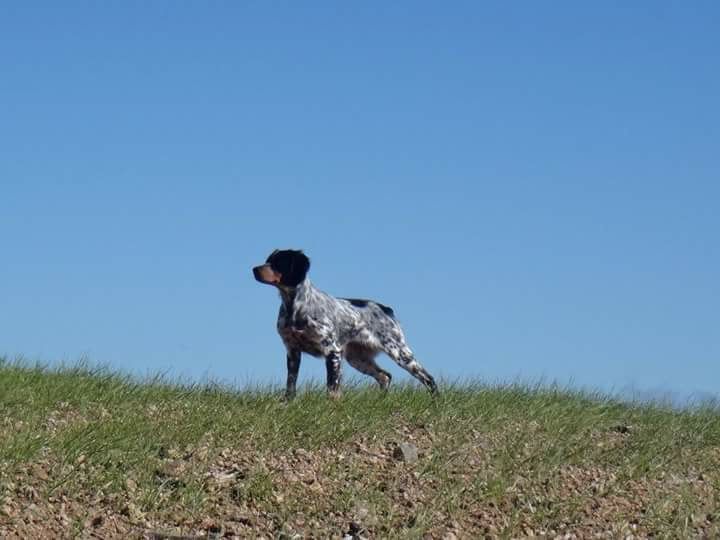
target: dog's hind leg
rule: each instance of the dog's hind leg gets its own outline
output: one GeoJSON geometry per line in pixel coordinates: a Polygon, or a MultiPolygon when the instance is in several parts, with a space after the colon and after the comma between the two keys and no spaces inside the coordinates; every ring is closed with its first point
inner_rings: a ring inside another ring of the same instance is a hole
{"type": "Polygon", "coordinates": [[[412,351],[406,344],[399,326],[392,337],[387,337],[382,344],[384,352],[389,356],[400,366],[407,371],[424,385],[433,393],[437,393],[437,386],[434,379],[426,369],[416,360],[412,351]]]}
{"type": "Polygon", "coordinates": [[[362,373],[373,377],[382,389],[387,389],[390,384],[392,377],[390,373],[380,368],[375,361],[376,351],[358,344],[349,344],[346,348],[345,353],[345,357],[349,364],[362,373]]]}

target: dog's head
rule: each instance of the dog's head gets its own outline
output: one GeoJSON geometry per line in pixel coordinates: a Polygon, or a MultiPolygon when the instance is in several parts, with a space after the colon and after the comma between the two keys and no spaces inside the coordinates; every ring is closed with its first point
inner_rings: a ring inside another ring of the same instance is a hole
{"type": "Polygon", "coordinates": [[[256,280],[262,283],[273,285],[279,287],[295,287],[301,283],[305,278],[310,267],[310,260],[301,250],[275,250],[267,259],[265,264],[253,268],[253,273],[256,280]]]}

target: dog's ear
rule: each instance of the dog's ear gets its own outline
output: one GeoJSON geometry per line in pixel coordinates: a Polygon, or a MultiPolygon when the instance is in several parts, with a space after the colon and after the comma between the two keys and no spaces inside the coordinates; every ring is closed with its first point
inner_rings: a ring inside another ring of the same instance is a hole
{"type": "Polygon", "coordinates": [[[287,273],[283,274],[282,279],[282,284],[293,287],[297,286],[305,279],[310,267],[310,259],[301,251],[293,251],[290,258],[289,265],[289,269],[287,273]]]}

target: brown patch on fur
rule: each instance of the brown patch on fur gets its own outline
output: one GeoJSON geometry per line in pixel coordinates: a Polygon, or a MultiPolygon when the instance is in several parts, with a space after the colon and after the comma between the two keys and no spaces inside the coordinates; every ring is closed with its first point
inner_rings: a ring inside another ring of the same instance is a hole
{"type": "Polygon", "coordinates": [[[269,264],[265,264],[254,268],[253,270],[256,278],[259,281],[267,284],[276,285],[280,283],[282,278],[282,275],[274,270],[272,268],[269,264]]]}

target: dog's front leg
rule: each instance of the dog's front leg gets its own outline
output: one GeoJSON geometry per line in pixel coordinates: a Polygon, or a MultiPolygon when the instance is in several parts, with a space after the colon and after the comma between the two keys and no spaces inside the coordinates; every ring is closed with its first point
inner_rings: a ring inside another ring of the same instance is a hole
{"type": "Polygon", "coordinates": [[[340,353],[336,351],[332,351],[326,355],[327,385],[327,389],[330,397],[336,398],[340,396],[341,363],[340,353]]]}
{"type": "Polygon", "coordinates": [[[288,371],[286,387],[286,393],[285,395],[286,399],[290,400],[294,398],[296,391],[296,384],[298,376],[301,359],[301,351],[298,349],[289,349],[287,353],[287,369],[288,371]]]}

